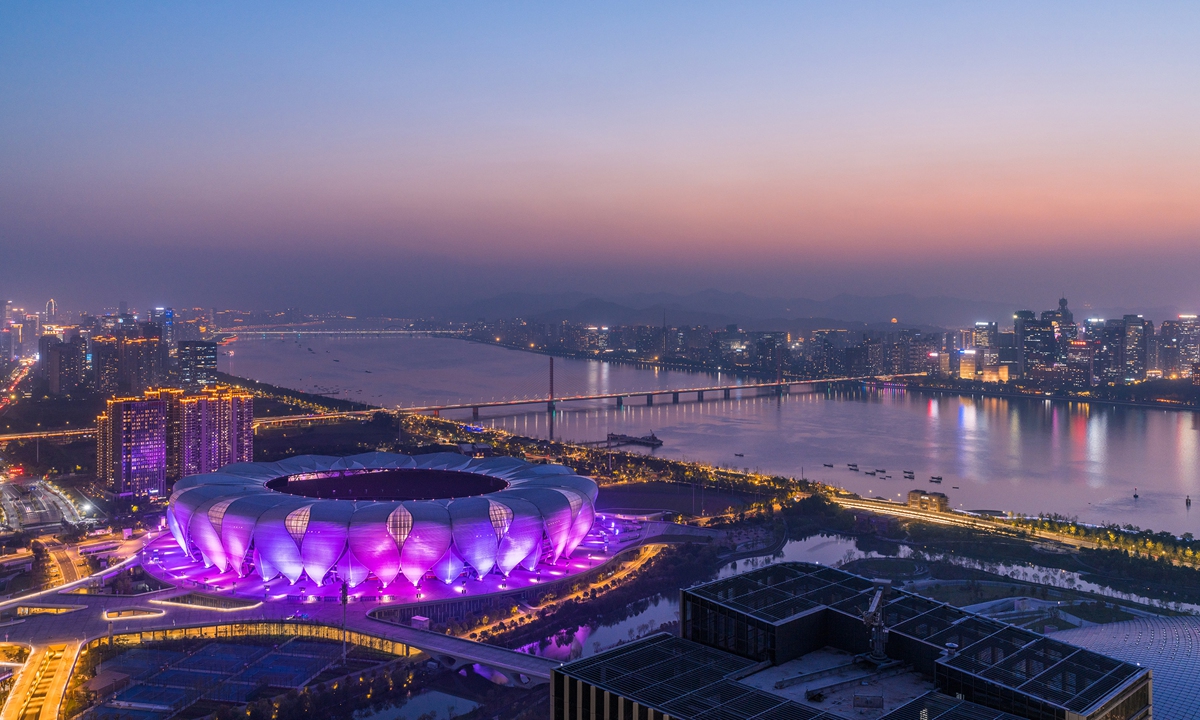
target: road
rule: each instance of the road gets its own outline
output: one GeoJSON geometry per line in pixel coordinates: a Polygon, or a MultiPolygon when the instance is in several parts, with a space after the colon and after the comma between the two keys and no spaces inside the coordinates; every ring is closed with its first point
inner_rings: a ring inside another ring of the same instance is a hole
{"type": "Polygon", "coordinates": [[[3,508],[9,526],[14,530],[30,529],[34,530],[58,525],[65,521],[75,523],[81,519],[70,501],[56,492],[41,480],[9,482],[0,486],[0,504],[3,508]]]}
{"type": "Polygon", "coordinates": [[[1029,537],[1051,541],[1077,548],[1098,549],[1103,547],[1099,543],[1083,538],[1023,527],[1019,528],[1009,524],[954,512],[942,512],[926,511],[889,501],[880,501],[854,497],[832,496],[830,500],[844,507],[937,524],[970,528],[1012,536],[1023,532],[1029,537]]]}
{"type": "MultiPolygon", "coordinates": [[[[4,629],[7,641],[31,645],[35,652],[17,674],[13,689],[0,715],[0,720],[55,720],[80,648],[88,641],[109,635],[152,630],[177,632],[187,628],[211,628],[250,621],[297,625],[307,628],[342,628],[343,609],[340,603],[317,603],[280,600],[241,609],[218,609],[165,603],[161,601],[192,592],[177,587],[133,597],[63,594],[94,581],[95,577],[83,577],[65,586],[0,603],[0,610],[28,607],[68,607],[72,610],[58,614],[30,614],[4,629]],[[132,608],[150,609],[160,614],[106,620],[105,611],[132,608]]],[[[414,651],[422,651],[446,665],[455,668],[475,662],[507,674],[514,682],[525,684],[548,680],[552,670],[561,664],[556,661],[459,638],[388,623],[369,616],[379,603],[352,603],[346,607],[346,629],[371,637],[399,643],[414,651]]],[[[111,575],[141,562],[140,553],[100,575],[111,575]]]]}

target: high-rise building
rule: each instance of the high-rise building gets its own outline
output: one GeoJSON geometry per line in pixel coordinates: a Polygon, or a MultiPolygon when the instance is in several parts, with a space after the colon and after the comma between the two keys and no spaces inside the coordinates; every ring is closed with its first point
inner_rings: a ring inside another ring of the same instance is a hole
{"type": "Polygon", "coordinates": [[[172,482],[188,475],[213,472],[230,463],[253,461],[253,394],[228,387],[207,389],[199,393],[191,394],[183,390],[166,388],[147,391],[146,397],[163,401],[166,407],[167,429],[166,451],[167,481],[172,482]]]}
{"type": "Polygon", "coordinates": [[[1149,343],[1148,336],[1153,333],[1153,325],[1140,315],[1125,315],[1122,320],[1124,332],[1123,339],[1123,363],[1124,375],[1123,379],[1127,382],[1145,380],[1148,367],[1149,343]]]}
{"type": "Polygon", "coordinates": [[[1019,310],[1014,313],[1014,336],[1017,361],[1018,374],[1023,377],[1026,375],[1026,362],[1024,352],[1026,325],[1029,323],[1036,322],[1036,317],[1033,311],[1029,310],[1019,310]]]}
{"type": "Polygon", "coordinates": [[[1068,343],[1078,338],[1078,328],[1073,319],[1073,314],[1068,307],[1068,302],[1066,298],[1060,298],[1058,308],[1054,310],[1041,312],[1041,320],[1050,323],[1053,329],[1057,347],[1056,354],[1056,361],[1061,362],[1065,361],[1068,343]]]}
{"type": "Polygon", "coordinates": [[[0,371],[6,370],[8,365],[12,362],[15,356],[14,350],[13,335],[11,331],[7,326],[0,328],[0,371]]]}
{"type": "Polygon", "coordinates": [[[966,380],[975,380],[977,368],[977,352],[975,349],[959,350],[959,378],[966,380]]]}
{"type": "Polygon", "coordinates": [[[184,387],[191,388],[213,386],[217,381],[217,346],[216,342],[196,341],[179,341],[177,349],[177,358],[180,384],[184,387]]]}
{"type": "Polygon", "coordinates": [[[1088,388],[1095,384],[1096,380],[1094,365],[1095,346],[1090,340],[1069,340],[1066,361],[1066,379],[1071,386],[1077,388],[1088,388]]]}
{"type": "Polygon", "coordinates": [[[56,322],[57,316],[57,302],[52,298],[47,301],[45,308],[45,320],[50,323],[56,322]]]}
{"type": "Polygon", "coordinates": [[[97,418],[97,477],[116,497],[152,498],[164,496],[166,486],[166,471],[167,411],[166,404],[163,400],[131,397],[108,399],[106,412],[97,418]]]}
{"type": "Polygon", "coordinates": [[[43,361],[46,368],[46,377],[50,394],[57,396],[69,395],[77,392],[83,387],[86,368],[86,342],[76,334],[67,342],[57,342],[48,348],[47,356],[43,361]]]}
{"type": "Polygon", "coordinates": [[[162,356],[163,344],[158,337],[137,337],[123,340],[120,345],[120,360],[119,383],[122,392],[138,393],[162,383],[164,377],[162,356]]]}
{"type": "Polygon", "coordinates": [[[111,395],[118,392],[137,393],[162,384],[166,378],[165,367],[166,345],[162,340],[159,326],[152,324],[127,324],[118,321],[113,334],[92,337],[91,342],[93,386],[98,393],[111,395]]]}
{"type": "Polygon", "coordinates": [[[1183,377],[1188,374],[1185,368],[1190,368],[1190,361],[1186,360],[1183,350],[1183,341],[1180,322],[1168,320],[1161,324],[1157,338],[1157,351],[1158,368],[1166,379],[1183,377]]]}
{"type": "Polygon", "coordinates": [[[49,351],[52,346],[62,343],[56,335],[49,334],[38,337],[38,362],[36,368],[36,374],[38,379],[44,381],[48,379],[48,367],[49,351]]]}
{"type": "Polygon", "coordinates": [[[1194,314],[1180,314],[1178,318],[1180,343],[1181,365],[1185,372],[1193,364],[1200,363],[1200,319],[1194,314]]]}
{"type": "Polygon", "coordinates": [[[201,395],[182,398],[181,403],[180,467],[181,476],[215,471],[229,463],[253,461],[253,396],[248,393],[227,389],[207,391],[201,395]]]}
{"type": "Polygon", "coordinates": [[[110,335],[91,337],[91,354],[92,382],[94,390],[99,394],[107,396],[117,394],[120,383],[120,340],[116,337],[110,335]]]}
{"type": "Polygon", "coordinates": [[[1021,370],[1023,376],[1030,377],[1037,371],[1043,371],[1053,367],[1059,356],[1055,322],[1051,320],[1039,320],[1031,318],[1024,318],[1017,322],[1021,324],[1019,334],[1020,342],[1021,370]]]}
{"type": "Polygon", "coordinates": [[[979,348],[991,348],[997,346],[998,334],[997,323],[993,322],[976,322],[974,326],[972,347],[979,348]]]}
{"type": "Polygon", "coordinates": [[[162,340],[169,347],[173,346],[176,340],[174,331],[175,313],[172,308],[156,307],[150,313],[150,322],[160,327],[162,340]]]}

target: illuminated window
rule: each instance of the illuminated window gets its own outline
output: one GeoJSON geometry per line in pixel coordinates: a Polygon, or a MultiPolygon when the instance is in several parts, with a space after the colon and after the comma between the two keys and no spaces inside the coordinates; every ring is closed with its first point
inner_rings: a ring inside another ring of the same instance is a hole
{"type": "Polygon", "coordinates": [[[507,532],[512,522],[513,516],[512,510],[503,504],[489,500],[490,505],[489,512],[489,516],[498,540],[502,539],[507,532]]]}
{"type": "Polygon", "coordinates": [[[311,504],[298,509],[288,514],[285,520],[285,526],[288,532],[298,545],[301,543],[309,523],[311,508],[311,504]]]}
{"type": "Polygon", "coordinates": [[[219,536],[220,535],[224,516],[227,509],[237,498],[232,498],[220,501],[212,505],[207,512],[207,517],[219,536]]]}
{"type": "Polygon", "coordinates": [[[411,513],[402,505],[396,508],[387,518],[387,530],[399,546],[403,544],[411,532],[413,524],[413,519],[411,513]]]}

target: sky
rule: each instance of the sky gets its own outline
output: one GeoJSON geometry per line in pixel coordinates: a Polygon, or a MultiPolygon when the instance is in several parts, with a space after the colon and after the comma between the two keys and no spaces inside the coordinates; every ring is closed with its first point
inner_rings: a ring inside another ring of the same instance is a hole
{"type": "Polygon", "coordinates": [[[997,3],[693,3],[6,3],[0,6],[0,292],[33,306],[54,295],[62,308],[133,303],[406,313],[510,291],[689,292],[706,288],[821,300],[841,293],[945,295],[1051,306],[1061,292],[1092,305],[1200,306],[1200,3],[1007,2],[997,3]]]}

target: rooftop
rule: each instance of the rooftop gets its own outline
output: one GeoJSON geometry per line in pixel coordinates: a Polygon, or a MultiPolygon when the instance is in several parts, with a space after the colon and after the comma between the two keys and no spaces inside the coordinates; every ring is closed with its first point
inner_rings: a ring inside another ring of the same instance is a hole
{"type": "MultiPolygon", "coordinates": [[[[1112,658],[903,591],[891,591],[881,613],[893,644],[898,634],[916,642],[936,664],[928,669],[938,675],[964,673],[1030,696],[1055,707],[1084,714],[1145,672],[1145,668],[1112,658]]],[[[843,571],[809,563],[780,563],[687,589],[687,593],[778,626],[796,617],[828,609],[861,621],[874,594],[872,581],[843,571]]]]}

